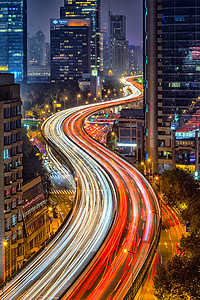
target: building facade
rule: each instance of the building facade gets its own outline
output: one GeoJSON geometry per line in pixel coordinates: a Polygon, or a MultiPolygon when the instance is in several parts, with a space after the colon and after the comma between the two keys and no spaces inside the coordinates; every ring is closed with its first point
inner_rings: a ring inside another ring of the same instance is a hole
{"type": "Polygon", "coordinates": [[[81,78],[83,73],[89,73],[90,69],[90,20],[80,19],[51,19],[51,32],[50,36],[51,42],[51,82],[70,80],[78,79],[81,78]]]}
{"type": "Polygon", "coordinates": [[[6,279],[15,271],[20,268],[23,261],[22,250],[22,246],[24,241],[23,236],[23,229],[22,210],[23,206],[22,193],[22,159],[23,155],[22,150],[21,105],[22,103],[20,97],[20,86],[14,83],[14,74],[0,74],[0,153],[0,186],[0,224],[1,228],[0,237],[1,242],[0,247],[0,277],[6,279]]]}
{"type": "MultiPolygon", "coordinates": [[[[147,156],[154,162],[156,171],[158,165],[160,171],[169,168],[174,168],[175,164],[175,158],[173,154],[174,137],[176,134],[172,131],[178,131],[181,126],[190,121],[199,109],[200,85],[200,38],[199,34],[200,28],[199,16],[200,8],[200,1],[193,0],[189,1],[181,0],[146,0],[144,3],[144,40],[145,44],[144,59],[145,89],[146,121],[146,148],[147,156]]],[[[199,125],[195,124],[193,130],[198,130],[199,125]]]]}
{"type": "Polygon", "coordinates": [[[109,14],[109,59],[110,57],[109,69],[113,71],[115,75],[119,75],[125,72],[129,71],[129,43],[126,39],[126,16],[120,15],[113,15],[109,14]]]}
{"type": "Polygon", "coordinates": [[[0,67],[0,72],[8,73],[13,73],[15,77],[15,82],[26,82],[27,72],[27,0],[13,0],[9,1],[0,1],[0,16],[1,14],[0,23],[0,36],[1,44],[0,67]]]}
{"type": "Polygon", "coordinates": [[[50,219],[48,213],[44,191],[42,181],[40,176],[39,176],[27,182],[22,186],[23,194],[23,210],[24,230],[25,228],[24,237],[25,241],[23,247],[23,254],[25,260],[29,259],[34,253],[38,251],[42,244],[44,244],[48,239],[50,235],[50,219]]]}
{"type": "Polygon", "coordinates": [[[64,7],[60,7],[60,18],[63,19],[67,18],[68,19],[72,18],[75,19],[89,19],[91,26],[91,38],[90,42],[91,56],[91,63],[90,63],[92,73],[97,75],[101,75],[103,70],[102,43],[100,27],[101,25],[101,0],[86,0],[82,1],[76,0],[64,0],[64,7]]]}
{"type": "Polygon", "coordinates": [[[129,68],[131,75],[142,75],[143,71],[143,50],[140,46],[130,45],[129,46],[129,68]]]}
{"type": "Polygon", "coordinates": [[[126,155],[129,157],[132,156],[132,159],[136,162],[143,160],[143,149],[144,143],[143,145],[144,137],[144,113],[142,109],[129,109],[125,108],[127,109],[122,109],[120,113],[120,117],[117,122],[118,128],[118,148],[121,154],[126,155]]]}
{"type": "Polygon", "coordinates": [[[44,34],[40,29],[36,34],[29,39],[28,48],[28,65],[31,65],[42,66],[46,65],[46,49],[45,36],[44,34]]]}

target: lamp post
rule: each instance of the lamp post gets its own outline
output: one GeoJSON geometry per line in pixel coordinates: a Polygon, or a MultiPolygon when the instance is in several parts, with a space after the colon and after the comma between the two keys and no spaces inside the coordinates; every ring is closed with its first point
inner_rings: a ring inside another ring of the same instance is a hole
{"type": "Polygon", "coordinates": [[[88,93],[88,100],[86,101],[90,102],[91,93],[88,93]]]}
{"type": "Polygon", "coordinates": [[[136,254],[132,251],[125,249],[124,250],[125,253],[130,253],[132,255],[131,258],[132,272],[132,282],[131,287],[133,283],[133,255],[136,254]]]}
{"type": "Polygon", "coordinates": [[[53,102],[54,110],[54,114],[56,111],[57,102],[55,101],[53,102]]]}
{"type": "Polygon", "coordinates": [[[144,175],[148,174],[147,173],[146,170],[147,172],[146,168],[146,164],[143,162],[141,162],[141,164],[144,168],[144,175]]]}
{"type": "Polygon", "coordinates": [[[47,114],[49,106],[50,105],[45,105],[45,116],[47,119],[47,114]]]}
{"type": "Polygon", "coordinates": [[[77,96],[77,107],[79,105],[79,101],[81,97],[81,95],[79,93],[77,96]]]}
{"type": "MultiPolygon", "coordinates": [[[[3,241],[3,243],[2,243],[4,247],[4,283],[6,280],[6,247],[8,246],[8,242],[7,241],[3,241]]],[[[10,261],[11,263],[11,259],[10,257],[10,261]]]]}
{"type": "Polygon", "coordinates": [[[64,100],[64,109],[66,109],[66,102],[68,99],[68,97],[65,97],[64,100]]]}
{"type": "Polygon", "coordinates": [[[154,173],[153,168],[153,161],[151,161],[150,157],[147,161],[150,165],[150,162],[152,162],[151,169],[149,164],[149,179],[150,181],[150,176],[151,170],[152,168],[152,182],[153,180],[153,173],[154,175],[153,171],[154,173]]]}

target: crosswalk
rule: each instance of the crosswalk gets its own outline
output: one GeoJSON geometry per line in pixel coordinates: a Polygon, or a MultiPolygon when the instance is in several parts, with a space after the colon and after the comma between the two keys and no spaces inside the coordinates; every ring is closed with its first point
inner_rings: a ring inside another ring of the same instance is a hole
{"type": "Polygon", "coordinates": [[[64,194],[73,195],[77,192],[74,190],[52,190],[51,189],[50,194],[54,195],[52,194],[61,194],[59,195],[64,194]]]}

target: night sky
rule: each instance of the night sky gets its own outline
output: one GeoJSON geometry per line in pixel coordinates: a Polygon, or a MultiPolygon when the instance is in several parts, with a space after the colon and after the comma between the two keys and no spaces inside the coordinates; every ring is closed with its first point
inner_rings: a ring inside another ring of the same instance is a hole
{"type": "MultiPolygon", "coordinates": [[[[128,43],[142,46],[142,6],[143,0],[102,0],[102,27],[104,27],[104,24],[107,23],[108,18],[109,4],[112,14],[121,14],[127,16],[127,39],[130,42],[128,43]]],[[[28,30],[29,36],[33,35],[40,29],[45,33],[46,37],[46,41],[49,41],[49,36],[50,18],[59,18],[59,7],[64,5],[64,0],[28,0],[28,30]]]]}

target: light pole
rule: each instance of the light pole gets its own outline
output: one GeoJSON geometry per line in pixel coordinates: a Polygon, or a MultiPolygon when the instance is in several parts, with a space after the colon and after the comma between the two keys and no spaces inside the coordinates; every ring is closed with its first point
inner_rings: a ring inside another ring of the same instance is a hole
{"type": "Polygon", "coordinates": [[[79,93],[77,96],[77,107],[79,105],[79,101],[81,97],[81,95],[79,93]]]}
{"type": "Polygon", "coordinates": [[[49,106],[50,105],[45,105],[45,116],[47,119],[47,114],[49,106]]]}
{"type": "Polygon", "coordinates": [[[130,253],[132,255],[131,258],[132,274],[132,282],[131,286],[132,288],[133,280],[133,255],[136,254],[132,251],[125,249],[124,250],[125,253],[130,253]]]}
{"type": "MultiPolygon", "coordinates": [[[[3,243],[2,243],[4,247],[4,283],[6,280],[6,247],[8,246],[8,242],[7,241],[3,241],[3,243]]],[[[10,258],[10,263],[11,261],[11,256],[10,258]]]]}
{"type": "Polygon", "coordinates": [[[152,182],[153,180],[153,171],[154,173],[153,168],[153,160],[152,162],[150,158],[146,161],[150,164],[151,161],[152,163],[152,164],[151,168],[149,164],[149,182],[150,180],[150,176],[151,170],[152,168],[152,182]]]}
{"type": "Polygon", "coordinates": [[[66,102],[68,99],[68,97],[65,97],[64,102],[64,109],[66,109],[66,102]]]}
{"type": "Polygon", "coordinates": [[[88,102],[90,102],[91,93],[88,93],[88,102]]]}

